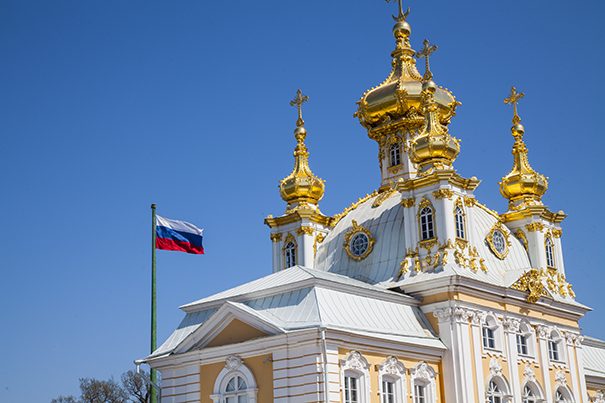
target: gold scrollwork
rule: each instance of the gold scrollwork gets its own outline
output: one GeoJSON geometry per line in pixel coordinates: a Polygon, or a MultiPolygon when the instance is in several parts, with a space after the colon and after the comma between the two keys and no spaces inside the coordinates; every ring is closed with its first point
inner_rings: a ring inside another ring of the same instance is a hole
{"type": "Polygon", "coordinates": [[[406,258],[409,257],[414,257],[419,255],[419,250],[417,245],[415,251],[412,250],[411,247],[409,247],[406,253],[406,258]]]}
{"type": "Polygon", "coordinates": [[[424,249],[426,249],[430,254],[431,249],[437,244],[437,239],[435,238],[419,242],[419,246],[424,249]]]}
{"type": "Polygon", "coordinates": [[[278,242],[282,240],[282,235],[281,233],[278,233],[274,234],[270,234],[270,238],[272,242],[278,242]]]}
{"type": "Polygon", "coordinates": [[[523,274],[516,282],[511,285],[511,288],[523,291],[529,292],[527,299],[532,304],[536,302],[542,296],[546,296],[548,295],[546,291],[542,282],[543,274],[541,270],[531,269],[523,274]]]}
{"type": "Polygon", "coordinates": [[[517,230],[515,233],[516,238],[518,238],[522,243],[527,253],[528,251],[528,241],[525,234],[521,229],[517,229],[517,230]]]}
{"type": "Polygon", "coordinates": [[[314,254],[314,258],[315,258],[317,249],[317,245],[318,243],[322,243],[324,240],[325,239],[323,234],[321,233],[320,233],[315,237],[313,245],[314,254]]]}
{"type": "Polygon", "coordinates": [[[392,166],[387,168],[388,172],[392,174],[396,174],[403,170],[404,167],[403,164],[397,164],[399,165],[392,166]]]}
{"type": "Polygon", "coordinates": [[[411,198],[401,200],[401,205],[405,208],[409,208],[414,207],[415,203],[415,197],[411,197],[411,198]]]}
{"type": "Polygon", "coordinates": [[[298,236],[307,235],[312,236],[315,230],[314,229],[314,228],[307,226],[302,226],[299,228],[295,229],[296,232],[298,236]]]}
{"type": "Polygon", "coordinates": [[[500,221],[497,221],[495,225],[491,228],[489,234],[485,237],[492,251],[499,259],[503,259],[508,255],[509,249],[510,244],[508,231],[504,229],[500,221]],[[494,235],[498,238],[501,236],[498,234],[502,234],[503,240],[502,245],[498,240],[494,241],[494,235]]]}
{"type": "Polygon", "coordinates": [[[464,202],[465,206],[470,207],[474,206],[475,204],[476,198],[464,197],[464,202]]]}
{"type": "Polygon", "coordinates": [[[419,257],[415,257],[415,261],[414,268],[415,272],[420,272],[421,270],[421,265],[419,257]]]}
{"type": "Polygon", "coordinates": [[[526,228],[528,232],[540,231],[541,232],[543,231],[545,227],[543,223],[536,222],[534,223],[528,224],[524,227],[526,228]]]}
{"type": "Polygon", "coordinates": [[[552,236],[556,238],[560,238],[562,234],[562,230],[552,229],[551,230],[552,236]]]}
{"type": "Polygon", "coordinates": [[[343,247],[347,253],[353,260],[360,261],[368,256],[372,250],[375,239],[371,234],[369,230],[361,225],[358,225],[356,221],[352,219],[352,226],[350,230],[346,233],[344,242],[343,247]],[[354,254],[351,248],[350,242],[354,235],[359,233],[363,233],[367,238],[368,243],[366,248],[364,252],[360,255],[354,254]]]}
{"type": "Polygon", "coordinates": [[[485,259],[481,258],[479,262],[480,264],[481,269],[486,273],[488,272],[488,268],[484,265],[485,259]]]}
{"type": "Polygon", "coordinates": [[[377,196],[372,205],[374,207],[378,207],[386,200],[395,192],[395,189],[388,189],[377,196]]]}
{"type": "Polygon", "coordinates": [[[444,198],[450,199],[454,196],[454,192],[450,189],[440,189],[433,192],[433,196],[434,196],[436,200],[440,200],[444,198]]]}
{"type": "Polygon", "coordinates": [[[403,274],[407,273],[409,270],[409,263],[406,257],[400,264],[400,269],[398,273],[396,281],[397,280],[399,280],[403,274]]]}

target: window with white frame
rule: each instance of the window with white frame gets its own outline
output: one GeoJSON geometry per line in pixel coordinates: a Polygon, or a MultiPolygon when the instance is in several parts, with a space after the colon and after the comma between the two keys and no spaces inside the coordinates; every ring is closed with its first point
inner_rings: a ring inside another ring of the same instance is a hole
{"type": "Polygon", "coordinates": [[[535,357],[535,341],[534,332],[532,328],[526,320],[524,320],[520,323],[518,331],[516,335],[516,340],[517,352],[520,356],[531,357],[535,357]]]}
{"type": "Polygon", "coordinates": [[[565,362],[564,351],[564,339],[559,331],[555,327],[550,333],[547,340],[547,344],[549,360],[555,362],[565,362]]]}
{"type": "Polygon", "coordinates": [[[401,163],[400,147],[399,144],[392,144],[390,147],[390,167],[391,167],[402,164],[401,163]]]}
{"type": "Polygon", "coordinates": [[[370,394],[369,365],[367,361],[359,351],[350,351],[340,362],[341,368],[342,402],[346,403],[370,403],[370,394]]]}
{"type": "Polygon", "coordinates": [[[554,254],[553,249],[553,242],[551,237],[549,236],[548,235],[545,239],[545,246],[546,256],[547,266],[551,268],[555,268],[554,254]]]}
{"type": "Polygon", "coordinates": [[[287,268],[292,267],[296,265],[296,246],[294,242],[290,241],[291,242],[286,243],[284,250],[285,260],[285,268],[287,268]]]}
{"type": "Polygon", "coordinates": [[[455,219],[456,233],[456,237],[461,239],[465,239],[464,217],[463,209],[459,206],[455,206],[455,219]]]}
{"type": "Polygon", "coordinates": [[[482,340],[484,349],[495,350],[502,350],[502,345],[501,324],[499,319],[491,312],[486,315],[485,320],[482,326],[482,340]]]}
{"type": "Polygon", "coordinates": [[[380,389],[380,403],[397,403],[405,401],[406,389],[405,374],[406,370],[404,365],[394,356],[389,356],[384,360],[382,361],[378,367],[378,378],[380,389]]]}
{"type": "Polygon", "coordinates": [[[431,239],[435,237],[434,233],[433,212],[432,208],[428,207],[423,207],[419,214],[421,231],[421,240],[426,240],[431,239]]]}
{"type": "Polygon", "coordinates": [[[499,385],[493,380],[489,382],[486,394],[487,396],[487,401],[490,403],[502,403],[502,398],[503,396],[502,391],[499,385]]]}
{"type": "Polygon", "coordinates": [[[502,367],[499,361],[495,357],[491,357],[489,368],[491,373],[488,377],[486,383],[485,392],[486,402],[493,403],[508,403],[512,398],[511,389],[507,380],[501,373],[502,367]]]}
{"type": "Polygon", "coordinates": [[[248,367],[244,364],[242,359],[237,356],[229,356],[226,360],[226,365],[219,374],[215,382],[213,393],[210,397],[214,403],[257,403],[257,391],[255,377],[248,367]]]}
{"type": "Polygon", "coordinates": [[[570,403],[574,402],[571,392],[567,386],[557,386],[555,390],[554,397],[554,402],[557,403],[570,403]]]}
{"type": "Polygon", "coordinates": [[[411,369],[411,382],[413,402],[416,403],[432,403],[436,402],[436,380],[437,372],[425,361],[421,361],[411,369]]]}

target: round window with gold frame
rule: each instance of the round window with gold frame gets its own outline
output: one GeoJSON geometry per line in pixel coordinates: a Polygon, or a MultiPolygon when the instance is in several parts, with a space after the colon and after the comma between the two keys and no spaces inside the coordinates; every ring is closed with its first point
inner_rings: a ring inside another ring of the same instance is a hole
{"type": "Polygon", "coordinates": [[[485,237],[492,251],[499,259],[503,259],[508,255],[510,243],[508,239],[508,235],[507,230],[506,232],[499,221],[491,228],[490,233],[485,237]]]}
{"type": "Polygon", "coordinates": [[[368,229],[360,225],[353,219],[351,230],[347,232],[343,246],[349,256],[354,260],[359,261],[367,257],[371,253],[375,239],[370,233],[368,229]]]}

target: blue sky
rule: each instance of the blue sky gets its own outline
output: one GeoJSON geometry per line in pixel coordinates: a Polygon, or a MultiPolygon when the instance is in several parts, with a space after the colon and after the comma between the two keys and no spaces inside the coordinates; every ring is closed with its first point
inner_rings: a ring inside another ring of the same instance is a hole
{"type": "MultiPolygon", "coordinates": [[[[296,111],[289,103],[299,88],[310,97],[303,110],[312,170],[327,183],[320,209],[333,216],[380,184],[376,146],[353,116],[361,93],[383,81],[390,71],[390,53],[395,44],[391,31],[397,6],[380,1],[138,1],[22,1],[0,2],[0,184],[4,229],[0,235],[0,343],[4,348],[0,364],[0,402],[45,402],[61,394],[78,394],[78,377],[108,378],[133,368],[132,360],[146,356],[149,349],[151,202],[161,216],[189,221],[204,228],[206,256],[158,251],[158,341],[163,342],[184,317],[178,306],[271,273],[271,242],[263,218],[285,211],[276,184],[292,170],[296,111]]],[[[439,48],[430,60],[435,83],[451,90],[462,103],[449,131],[463,142],[455,167],[463,177],[476,176],[483,181],[476,193],[478,200],[501,213],[507,208],[496,183],[512,169],[511,108],[502,102],[513,85],[526,94],[519,106],[532,168],[551,179],[543,201],[553,211],[565,210],[562,238],[567,276],[581,302],[595,309],[580,321],[585,333],[605,340],[602,254],[604,221],[601,151],[604,147],[601,111],[604,106],[602,2],[516,1],[409,1],[412,48],[419,50],[425,37],[439,48]]]]}

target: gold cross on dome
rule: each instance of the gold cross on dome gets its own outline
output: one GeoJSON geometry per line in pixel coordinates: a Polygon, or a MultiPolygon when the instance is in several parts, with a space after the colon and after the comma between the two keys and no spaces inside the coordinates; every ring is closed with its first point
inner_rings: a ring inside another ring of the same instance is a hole
{"type": "Polygon", "coordinates": [[[303,95],[300,89],[298,89],[296,98],[291,101],[290,104],[292,106],[297,105],[298,109],[298,119],[296,123],[298,127],[302,127],[304,123],[304,121],[302,118],[302,104],[307,101],[308,101],[309,97],[307,95],[303,95]]]}
{"type": "Polygon", "coordinates": [[[512,104],[514,109],[514,116],[511,123],[516,124],[520,123],[521,119],[519,117],[517,113],[517,104],[519,100],[520,99],[524,97],[524,93],[520,92],[517,92],[515,87],[511,87],[510,93],[509,97],[504,100],[504,103],[508,104],[512,104]]]}
{"type": "MultiPolygon", "coordinates": [[[[402,0],[392,0],[394,1],[398,1],[399,5],[399,13],[398,17],[393,16],[393,19],[398,22],[405,21],[410,11],[409,7],[405,14],[403,13],[402,6],[402,0]]],[[[388,4],[391,0],[386,0],[388,4]]]]}
{"type": "Polygon", "coordinates": [[[416,58],[425,58],[425,66],[426,70],[424,76],[424,80],[427,81],[431,79],[434,75],[430,72],[429,63],[429,59],[432,53],[436,51],[439,48],[435,45],[431,45],[427,38],[423,42],[423,46],[422,50],[416,53],[416,58]]]}

